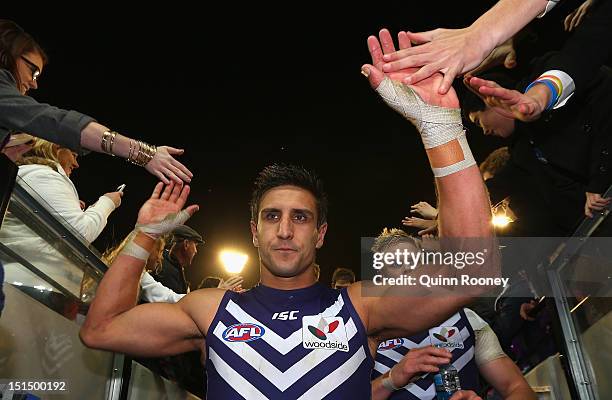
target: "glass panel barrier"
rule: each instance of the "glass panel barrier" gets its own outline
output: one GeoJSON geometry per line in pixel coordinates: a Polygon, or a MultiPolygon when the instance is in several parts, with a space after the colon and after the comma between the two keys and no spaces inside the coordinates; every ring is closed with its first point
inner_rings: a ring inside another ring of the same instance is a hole
{"type": "MultiPolygon", "coordinates": [[[[125,363],[122,355],[87,348],[80,341],[78,333],[98,284],[107,268],[100,258],[98,251],[85,240],[42,199],[34,190],[18,180],[9,202],[8,211],[0,230],[0,259],[5,271],[4,291],[6,296],[5,307],[0,317],[0,398],[12,398],[16,387],[9,387],[10,382],[33,382],[38,381],[66,388],[62,391],[49,391],[29,390],[25,391],[44,399],[118,399],[130,390],[134,393],[139,392],[137,387],[130,389],[129,375],[123,376],[125,363]]],[[[165,398],[167,392],[181,393],[181,398],[197,398],[170,383],[160,387],[146,388],[153,398],[165,398]]],[[[162,379],[147,370],[156,380],[162,379]]]]}
{"type": "Polygon", "coordinates": [[[585,240],[579,251],[570,258],[560,269],[560,275],[564,297],[576,337],[568,339],[573,340],[578,344],[584,359],[584,376],[581,381],[575,382],[579,386],[590,387],[595,398],[606,399],[612,391],[612,383],[609,378],[609,372],[612,368],[612,343],[610,339],[612,332],[612,238],[604,237],[592,237],[585,240]]]}

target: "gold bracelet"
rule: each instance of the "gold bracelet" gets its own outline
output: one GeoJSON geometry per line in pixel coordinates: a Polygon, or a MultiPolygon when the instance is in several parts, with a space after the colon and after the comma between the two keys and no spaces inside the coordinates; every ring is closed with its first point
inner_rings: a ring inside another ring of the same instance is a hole
{"type": "Polygon", "coordinates": [[[132,146],[132,140],[130,143],[130,149],[127,161],[132,163],[143,167],[147,165],[151,161],[155,155],[157,151],[157,147],[146,143],[142,141],[137,141],[138,147],[138,151],[134,157],[135,147],[136,145],[132,146]]]}
{"type": "Polygon", "coordinates": [[[136,144],[134,140],[133,139],[129,139],[129,150],[128,155],[126,160],[130,162],[132,162],[133,156],[133,154],[135,150],[136,144]]]}
{"type": "Polygon", "coordinates": [[[113,151],[114,144],[117,133],[116,131],[105,131],[103,134],[101,142],[101,150],[106,153],[111,155],[114,156],[113,151]]]}
{"type": "Polygon", "coordinates": [[[109,150],[107,149],[108,145],[108,141],[111,134],[111,132],[109,131],[104,131],[103,134],[100,147],[101,147],[102,152],[109,153],[109,150]]]}
{"type": "Polygon", "coordinates": [[[113,152],[113,148],[115,139],[118,132],[112,131],[110,133],[110,134],[109,154],[110,154],[113,156],[115,156],[113,152]]]}

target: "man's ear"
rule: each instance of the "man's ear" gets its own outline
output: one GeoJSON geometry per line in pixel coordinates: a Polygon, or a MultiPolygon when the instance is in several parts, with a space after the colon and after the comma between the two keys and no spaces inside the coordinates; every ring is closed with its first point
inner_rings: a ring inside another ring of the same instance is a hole
{"type": "Polygon", "coordinates": [[[318,229],[318,233],[317,237],[316,248],[318,249],[322,247],[324,242],[324,238],[327,231],[328,225],[327,223],[323,223],[318,229]]]}
{"type": "Polygon", "coordinates": [[[250,225],[252,236],[252,241],[255,248],[256,246],[256,248],[260,245],[258,244],[257,231],[257,226],[255,222],[254,221],[250,221],[250,225]]]}
{"type": "Polygon", "coordinates": [[[186,252],[189,246],[189,241],[187,240],[183,240],[181,244],[182,246],[183,251],[185,251],[186,252]]]}

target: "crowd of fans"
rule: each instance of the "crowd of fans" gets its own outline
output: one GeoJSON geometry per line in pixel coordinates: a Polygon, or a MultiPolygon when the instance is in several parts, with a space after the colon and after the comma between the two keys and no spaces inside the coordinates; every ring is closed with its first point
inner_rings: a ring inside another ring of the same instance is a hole
{"type": "MultiPolygon", "coordinates": [[[[598,56],[584,72],[573,67],[576,52],[602,20],[610,26],[610,1],[588,0],[564,19],[564,29],[575,32],[562,49],[528,60],[521,59],[520,33],[504,42],[472,71],[456,68],[450,72],[435,64],[453,80],[453,74],[465,73],[463,81],[455,81],[465,124],[481,128],[484,134],[506,139],[506,145],[495,150],[479,166],[494,209],[501,205],[512,223],[496,230],[499,237],[569,237],[582,220],[606,209],[612,201],[604,196],[612,181],[610,159],[612,132],[612,72],[598,56]]],[[[48,57],[34,39],[13,22],[0,19],[0,147],[4,154],[19,166],[18,177],[43,199],[50,212],[66,223],[89,245],[103,231],[112,212],[121,205],[122,190],[102,194],[95,204],[85,206],[69,176],[79,165],[78,158],[85,149],[117,155],[145,168],[164,182],[188,183],[192,173],[173,157],[183,151],[166,146],[157,147],[123,136],[83,114],[38,103],[26,93],[36,88],[48,57]]],[[[535,257],[517,262],[509,252],[521,251],[519,242],[514,249],[502,253],[504,273],[511,277],[510,284],[493,297],[480,299],[437,326],[458,326],[468,332],[461,354],[473,351],[475,355],[460,369],[461,382],[488,398],[535,398],[521,374],[561,349],[549,339],[556,319],[554,304],[542,298],[531,283],[537,279],[537,266],[554,248],[539,249],[535,257]]],[[[206,276],[199,285],[190,285],[185,274],[204,240],[200,232],[182,224],[168,234],[156,237],[154,250],[149,253],[140,282],[140,303],[176,303],[193,290],[216,288],[242,294],[248,291],[241,276],[206,276]]],[[[428,331],[398,340],[411,345],[390,349],[379,347],[373,379],[372,398],[431,398],[424,395],[428,385],[427,374],[437,371],[437,366],[456,361],[459,356],[427,344],[428,331]],[[397,390],[402,389],[414,397],[399,397],[397,390]]],[[[21,256],[74,296],[75,311],[86,315],[100,278],[85,272],[8,211],[0,231],[0,242],[21,256]]],[[[409,207],[410,215],[397,222],[406,229],[383,228],[396,222],[384,220],[372,251],[389,251],[401,246],[417,252],[424,248],[423,238],[437,237],[440,216],[436,205],[421,200],[409,207]]],[[[201,397],[205,396],[205,349],[181,355],[139,361],[201,397]]],[[[411,67],[420,46],[401,45],[407,36],[413,43],[428,42],[430,49],[459,33],[444,29],[436,34],[400,34],[400,52],[386,52],[384,72],[411,67]]],[[[20,290],[36,295],[36,278],[14,263],[3,264],[5,282],[21,282],[20,290]]],[[[330,287],[341,291],[355,283],[358,266],[335,268],[330,287]]],[[[103,261],[110,266],[134,239],[136,231],[103,254],[103,261]]],[[[397,276],[407,271],[401,268],[383,270],[384,276],[397,276]]],[[[319,280],[321,266],[314,264],[314,273],[319,280]]]]}

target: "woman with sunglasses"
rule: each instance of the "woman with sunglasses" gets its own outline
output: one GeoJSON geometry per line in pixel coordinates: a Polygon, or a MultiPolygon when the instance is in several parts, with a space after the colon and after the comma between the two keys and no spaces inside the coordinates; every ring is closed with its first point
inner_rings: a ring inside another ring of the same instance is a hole
{"type": "Polygon", "coordinates": [[[39,78],[48,60],[44,51],[33,38],[14,22],[0,19],[0,150],[4,147],[12,132],[25,132],[69,148],[79,153],[85,150],[108,153],[124,158],[137,165],[142,166],[168,185],[170,179],[178,183],[189,182],[193,175],[187,168],[172,156],[181,154],[185,151],[162,145],[158,147],[124,136],[97,122],[93,118],[75,111],[63,110],[46,104],[42,104],[27,95],[30,90],[37,89],[39,78]]]}

